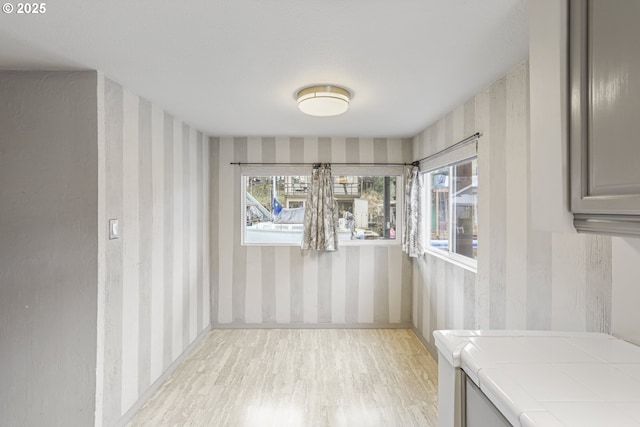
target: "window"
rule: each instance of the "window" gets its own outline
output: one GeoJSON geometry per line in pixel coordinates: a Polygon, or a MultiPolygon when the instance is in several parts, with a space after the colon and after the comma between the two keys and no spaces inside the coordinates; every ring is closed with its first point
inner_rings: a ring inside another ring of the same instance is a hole
{"type": "MultiPolygon", "coordinates": [[[[305,204],[310,184],[310,175],[242,175],[244,224],[243,243],[250,245],[299,245],[302,239],[305,204]]],[[[401,177],[392,175],[382,176],[340,175],[334,174],[334,194],[339,210],[338,233],[340,242],[355,241],[397,241],[399,204],[397,187],[401,185],[401,177]]]]}
{"type": "Polygon", "coordinates": [[[477,189],[477,159],[473,158],[437,169],[427,173],[427,202],[428,206],[427,213],[430,218],[428,222],[429,238],[428,247],[434,252],[447,255],[451,255],[463,262],[477,259],[478,202],[477,189]]]}

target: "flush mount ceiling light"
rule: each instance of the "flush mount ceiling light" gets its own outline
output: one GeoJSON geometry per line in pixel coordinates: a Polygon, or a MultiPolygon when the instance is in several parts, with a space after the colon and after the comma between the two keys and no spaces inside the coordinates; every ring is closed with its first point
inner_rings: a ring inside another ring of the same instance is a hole
{"type": "Polygon", "coordinates": [[[316,85],[308,87],[299,90],[296,97],[299,109],[304,113],[315,116],[333,116],[341,114],[347,111],[351,97],[351,93],[346,89],[338,86],[328,85],[316,85]]]}

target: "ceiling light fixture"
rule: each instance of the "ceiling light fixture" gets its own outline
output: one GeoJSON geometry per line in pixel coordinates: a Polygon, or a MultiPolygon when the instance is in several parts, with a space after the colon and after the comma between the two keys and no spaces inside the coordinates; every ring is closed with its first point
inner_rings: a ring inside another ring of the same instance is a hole
{"type": "Polygon", "coordinates": [[[349,107],[351,97],[351,93],[346,89],[338,86],[328,85],[315,85],[299,90],[296,97],[299,109],[306,114],[316,116],[334,116],[346,112],[349,107]]]}

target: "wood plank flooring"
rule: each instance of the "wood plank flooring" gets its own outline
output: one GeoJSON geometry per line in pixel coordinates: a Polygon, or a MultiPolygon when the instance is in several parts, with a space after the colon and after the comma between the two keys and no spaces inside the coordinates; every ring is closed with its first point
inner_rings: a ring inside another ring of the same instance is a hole
{"type": "Polygon", "coordinates": [[[410,329],[254,329],[249,330],[213,330],[202,340],[189,357],[160,388],[128,425],[132,427],[143,426],[227,426],[250,427],[277,426],[308,427],[437,426],[437,365],[410,329]]]}

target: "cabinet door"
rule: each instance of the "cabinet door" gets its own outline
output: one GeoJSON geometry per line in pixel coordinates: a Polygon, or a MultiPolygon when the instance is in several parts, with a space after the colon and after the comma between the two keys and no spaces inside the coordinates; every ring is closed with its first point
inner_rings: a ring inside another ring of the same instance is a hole
{"type": "Polygon", "coordinates": [[[572,211],[574,212],[576,228],[580,231],[628,235],[640,234],[640,141],[635,126],[640,125],[640,27],[636,24],[640,16],[640,2],[633,0],[604,1],[600,0],[572,0],[570,4],[570,70],[572,211]]]}
{"type": "Polygon", "coordinates": [[[466,399],[465,404],[465,427],[511,427],[511,425],[503,415],[473,382],[470,378],[466,377],[465,392],[466,399]]]}

